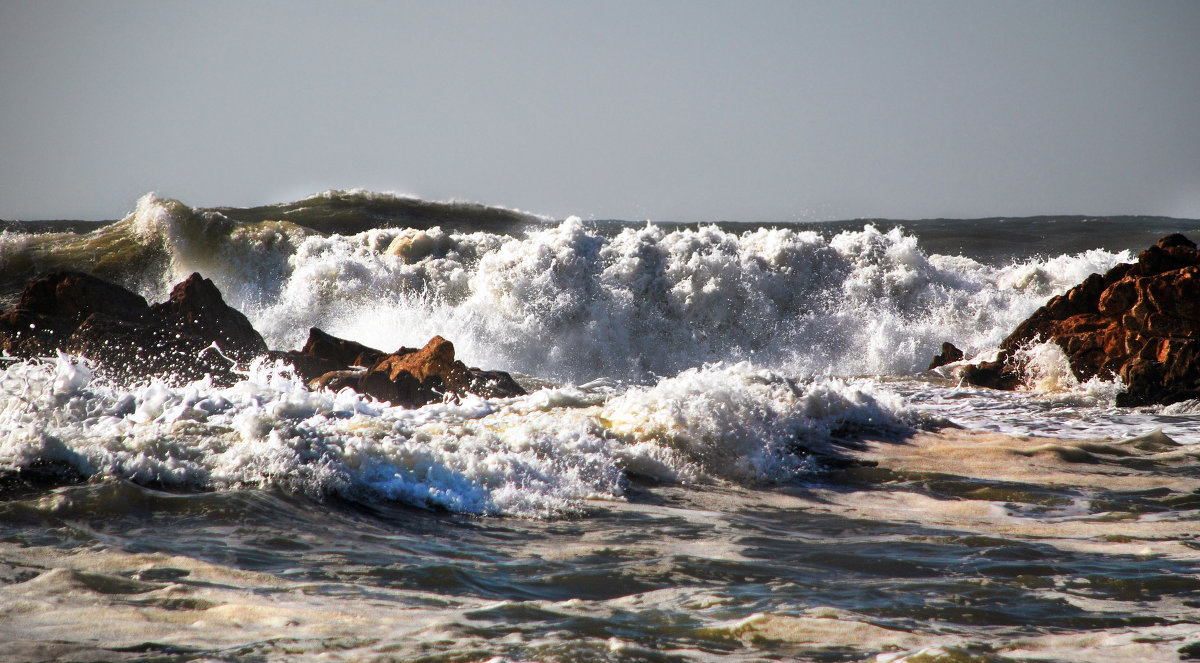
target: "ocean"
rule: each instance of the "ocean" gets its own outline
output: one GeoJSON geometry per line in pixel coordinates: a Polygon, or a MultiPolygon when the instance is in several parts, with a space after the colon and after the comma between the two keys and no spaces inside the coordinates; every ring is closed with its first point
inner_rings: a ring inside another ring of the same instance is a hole
{"type": "Polygon", "coordinates": [[[1049,298],[1124,261],[1172,231],[1200,240],[1200,221],[1151,217],[1097,217],[681,223],[545,218],[513,210],[345,190],[258,208],[198,208],[150,194],[121,221],[0,222],[0,310],[10,307],[31,277],[57,269],[81,269],[128,286],[155,303],[193,271],[211,279],[275,349],[298,349],[312,327],[388,351],[445,336],[468,365],[510,371],[530,394],[501,400],[469,396],[409,411],[350,392],[309,391],[286,364],[261,360],[239,368],[240,382],[116,381],[78,357],[0,358],[0,473],[57,462],[78,473],[66,486],[6,492],[0,514],[0,661],[870,661],[876,663],[964,663],[1018,661],[1173,661],[1200,656],[1200,401],[1119,410],[1120,383],[1075,380],[1053,344],[1025,348],[1035,371],[1026,388],[1007,393],[962,386],[949,369],[925,370],[945,340],[980,358],[1049,298]]]}

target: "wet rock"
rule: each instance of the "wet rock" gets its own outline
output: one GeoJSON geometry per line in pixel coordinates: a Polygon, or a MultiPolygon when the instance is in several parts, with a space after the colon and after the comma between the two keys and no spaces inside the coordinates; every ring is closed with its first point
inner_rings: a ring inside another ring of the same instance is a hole
{"type": "Polygon", "coordinates": [[[247,361],[266,353],[268,349],[264,340],[243,313],[225,303],[219,291],[211,280],[204,278],[198,273],[194,273],[185,280],[174,287],[168,300],[150,307],[151,316],[161,323],[164,328],[172,329],[182,335],[207,341],[205,345],[216,343],[224,353],[241,361],[247,361]]]}
{"type": "Polygon", "coordinates": [[[995,361],[985,361],[966,366],[963,370],[961,377],[967,384],[1001,390],[1014,390],[1023,383],[1023,374],[1018,367],[1011,362],[1008,355],[1003,354],[995,361]]]}
{"type": "Polygon", "coordinates": [[[403,348],[389,354],[349,341],[339,339],[314,328],[310,332],[309,340],[302,350],[288,355],[294,357],[297,372],[303,376],[322,366],[337,366],[310,380],[310,387],[336,389],[349,388],[377,399],[408,407],[416,407],[469,393],[490,397],[509,397],[526,393],[508,373],[470,368],[455,358],[453,343],[437,335],[421,349],[403,348]]]}
{"type": "Polygon", "coordinates": [[[0,501],[22,499],[59,487],[80,484],[88,478],[72,465],[66,462],[38,459],[24,467],[9,469],[0,468],[0,501]]]}
{"type": "Polygon", "coordinates": [[[1136,263],[1118,265],[1103,275],[1094,274],[1063,295],[1054,297],[1015,329],[1000,345],[1001,352],[996,362],[984,362],[966,370],[962,377],[971,384],[1010,390],[1022,383],[1025,368],[1020,362],[1018,350],[1032,342],[1052,340],[1063,350],[1076,378],[1083,382],[1099,375],[1102,379],[1120,378],[1128,389],[1118,397],[1118,404],[1125,406],[1173,402],[1200,397],[1200,252],[1194,242],[1179,234],[1172,234],[1140,253],[1136,263]]]}
{"type": "Polygon", "coordinates": [[[198,336],[181,334],[171,327],[122,319],[101,313],[93,313],[66,340],[61,347],[63,351],[97,361],[105,374],[122,379],[134,379],[155,376],[174,383],[194,381],[209,374],[218,384],[229,385],[239,378],[232,370],[234,364],[213,347],[213,340],[198,336]]]}
{"type": "MultiPolygon", "coordinates": [[[[350,367],[370,368],[380,361],[387,354],[356,342],[339,338],[313,327],[305,344],[299,351],[278,352],[271,355],[292,364],[299,376],[308,383],[329,373],[342,371],[350,367]]],[[[349,371],[350,375],[362,371],[349,371]]]]}
{"type": "Polygon", "coordinates": [[[156,376],[173,382],[188,381],[210,375],[219,383],[230,384],[238,378],[233,371],[234,361],[247,361],[267,351],[266,344],[245,316],[225,303],[213,283],[196,273],[175,287],[168,301],[151,306],[140,296],[120,286],[81,272],[57,272],[31,282],[14,308],[0,315],[0,349],[22,358],[52,356],[58,350],[95,360],[103,373],[124,379],[156,376]]]}
{"type": "Polygon", "coordinates": [[[22,293],[16,305],[0,316],[0,350],[15,356],[25,358],[54,355],[84,319],[95,312],[108,312],[126,319],[142,321],[149,315],[149,307],[143,298],[119,286],[81,272],[64,272],[50,274],[31,282],[22,293]]]}
{"type": "Polygon", "coordinates": [[[436,377],[449,389],[457,393],[465,392],[469,384],[469,373],[467,367],[460,361],[455,361],[455,353],[453,344],[440,336],[434,336],[424,347],[414,352],[405,348],[382,359],[371,369],[370,373],[384,373],[390,380],[395,380],[405,373],[410,374],[422,383],[436,377]]]}
{"type": "Polygon", "coordinates": [[[466,391],[488,398],[507,397],[526,394],[526,392],[508,372],[494,370],[482,370],[472,366],[469,370],[469,383],[466,391]]]}
{"type": "Polygon", "coordinates": [[[13,308],[0,315],[0,351],[16,357],[24,358],[53,356],[77,325],[71,320],[19,308],[13,308]]]}
{"type": "Polygon", "coordinates": [[[962,360],[964,357],[964,353],[952,343],[944,342],[941,348],[941,352],[932,359],[927,370],[932,370],[939,367],[962,360]]]}
{"type": "Polygon", "coordinates": [[[62,318],[79,322],[92,313],[101,312],[128,319],[144,317],[150,310],[144,298],[120,286],[81,272],[63,271],[47,275],[30,283],[23,292],[16,308],[47,316],[62,318]]]}
{"type": "Polygon", "coordinates": [[[391,354],[311,328],[306,345],[300,351],[272,352],[244,314],[226,304],[213,282],[196,273],[175,286],[168,300],[152,306],[125,288],[79,272],[59,272],[31,282],[15,307],[0,315],[0,349],[19,357],[53,356],[58,350],[95,360],[104,374],[125,380],[155,376],[176,384],[210,376],[219,385],[231,384],[240,378],[235,365],[264,355],[289,362],[310,386],[337,389],[348,387],[383,401],[414,407],[469,393],[490,397],[507,397],[526,393],[508,373],[470,368],[456,359],[452,343],[437,335],[421,349],[401,348],[391,354]]]}

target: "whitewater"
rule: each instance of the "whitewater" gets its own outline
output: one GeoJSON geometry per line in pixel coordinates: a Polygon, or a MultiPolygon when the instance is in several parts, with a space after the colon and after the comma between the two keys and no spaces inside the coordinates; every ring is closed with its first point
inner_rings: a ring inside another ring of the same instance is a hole
{"type": "Polygon", "coordinates": [[[285,363],[263,359],[239,367],[239,382],[116,381],[82,357],[0,358],[0,471],[16,472],[55,463],[77,474],[66,486],[9,492],[0,504],[0,639],[14,643],[9,660],[861,660],[865,661],[1170,660],[1200,655],[1200,549],[1191,527],[1200,508],[1200,402],[1121,410],[1113,405],[1120,383],[1076,381],[1054,345],[1026,347],[1035,377],[1018,393],[962,387],[951,368],[925,370],[945,340],[980,358],[1049,298],[1124,261],[1169,231],[1200,236],[1200,221],[1132,217],[692,224],[545,218],[511,210],[351,191],[258,208],[197,208],[150,194],[124,219],[102,224],[5,224],[0,236],[0,309],[13,304],[27,280],[55,269],[81,269],[125,285],[154,302],[194,271],[209,277],[275,349],[298,349],[312,327],[386,351],[445,336],[468,365],[510,371],[530,394],[509,399],[468,396],[407,410],[349,391],[310,390],[285,363]]]}

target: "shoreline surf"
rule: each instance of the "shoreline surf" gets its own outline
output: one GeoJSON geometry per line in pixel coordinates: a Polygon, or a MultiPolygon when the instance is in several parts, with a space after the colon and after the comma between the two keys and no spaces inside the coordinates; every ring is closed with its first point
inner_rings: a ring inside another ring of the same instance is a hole
{"type": "MultiPolygon", "coordinates": [[[[466,397],[407,410],[346,390],[311,390],[278,362],[247,364],[233,383],[112,380],[73,356],[0,361],[0,467],[10,471],[50,460],[75,469],[71,485],[25,489],[0,502],[0,639],[21,643],[0,654],[2,660],[154,660],[695,661],[782,658],[821,661],[1175,660],[1200,654],[1200,545],[1189,530],[1199,509],[1200,404],[1114,408],[1121,385],[1099,379],[1080,384],[1052,353],[1042,353],[1038,378],[1016,393],[973,388],[924,368],[943,340],[954,339],[970,358],[986,357],[1021,319],[1090,275],[1131,260],[1145,233],[1194,232],[1200,221],[1162,228],[1139,219],[817,224],[659,224],[536,219],[495,233],[467,218],[457,227],[344,227],[333,217],[322,231],[278,217],[243,219],[147,195],[129,217],[83,234],[0,233],[0,290],[10,294],[31,275],[69,265],[115,281],[156,302],[192,271],[208,276],[274,348],[297,348],[313,326],[375,348],[418,347],[435,334],[448,337],[467,364],[517,372],[531,393],[507,398],[466,397]],[[991,245],[999,226],[1013,242],[991,245]]],[[[335,199],[368,219],[367,200],[335,199]]]]}

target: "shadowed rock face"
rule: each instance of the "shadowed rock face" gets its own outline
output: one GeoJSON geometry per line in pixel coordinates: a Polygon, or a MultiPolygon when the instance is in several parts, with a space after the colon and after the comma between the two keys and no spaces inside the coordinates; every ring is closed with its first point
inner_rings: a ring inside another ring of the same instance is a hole
{"type": "Polygon", "coordinates": [[[134,378],[156,376],[173,381],[190,381],[210,374],[217,383],[231,383],[237,379],[231,361],[220,354],[245,362],[268,351],[265,342],[242,313],[225,304],[213,283],[196,273],[175,287],[168,301],[150,307],[142,297],[122,287],[81,272],[55,272],[29,283],[16,306],[0,316],[0,350],[25,358],[53,355],[58,350],[98,361],[102,370],[114,376],[134,378]]]}
{"type": "Polygon", "coordinates": [[[941,348],[941,352],[932,359],[927,369],[930,370],[964,359],[964,354],[959,348],[948,342],[944,342],[941,348]]]}
{"type": "Polygon", "coordinates": [[[151,306],[151,317],[161,322],[164,327],[171,328],[185,336],[209,340],[216,343],[225,353],[241,361],[247,361],[266,353],[268,349],[260,334],[255,330],[247,317],[239,311],[227,305],[213,282],[194,272],[190,277],[175,286],[167,301],[151,306]]]}
{"type": "Polygon", "coordinates": [[[1010,390],[1021,384],[1025,368],[1016,357],[1016,350],[1035,340],[1053,340],[1067,355],[1073,374],[1082,381],[1098,376],[1105,378],[1120,377],[1128,389],[1118,399],[1118,405],[1129,406],[1200,398],[1200,249],[1184,236],[1173,233],[1140,253],[1137,262],[1116,266],[1104,275],[1094,274],[1063,295],[1053,298],[1021,324],[1000,344],[1001,352],[997,362],[984,362],[964,369],[963,380],[975,385],[1010,390]]]}

